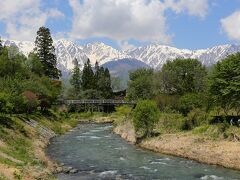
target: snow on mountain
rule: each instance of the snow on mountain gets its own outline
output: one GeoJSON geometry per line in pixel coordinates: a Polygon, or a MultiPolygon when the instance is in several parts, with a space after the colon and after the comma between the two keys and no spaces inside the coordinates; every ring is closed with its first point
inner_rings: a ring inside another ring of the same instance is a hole
{"type": "MultiPolygon", "coordinates": [[[[90,60],[93,66],[97,60],[100,65],[104,64],[110,61],[127,58],[132,59],[136,59],[141,61],[145,63],[151,67],[155,69],[160,69],[167,60],[172,60],[176,58],[192,58],[199,59],[204,65],[209,66],[214,64],[228,55],[233,53],[240,52],[240,45],[222,45],[211,48],[199,50],[178,49],[174,47],[167,46],[155,44],[150,45],[136,48],[131,50],[125,51],[120,51],[102,43],[97,42],[95,43],[91,43],[81,46],[67,40],[62,39],[54,42],[58,62],[58,66],[66,76],[73,67],[73,61],[75,58],[78,59],[80,65],[82,68],[88,57],[90,60]]],[[[23,54],[28,55],[34,48],[34,42],[22,41],[3,40],[3,45],[9,46],[13,45],[18,47],[23,54]]]]}
{"type": "Polygon", "coordinates": [[[127,54],[131,56],[133,58],[141,60],[155,69],[159,69],[165,64],[167,60],[172,60],[178,58],[191,58],[200,60],[204,65],[209,66],[213,65],[214,64],[228,55],[238,52],[240,52],[240,45],[230,45],[226,44],[228,45],[222,45],[211,48],[199,50],[195,50],[179,49],[173,47],[160,45],[149,45],[144,47],[140,47],[132,50],[127,51],[127,54]]]}

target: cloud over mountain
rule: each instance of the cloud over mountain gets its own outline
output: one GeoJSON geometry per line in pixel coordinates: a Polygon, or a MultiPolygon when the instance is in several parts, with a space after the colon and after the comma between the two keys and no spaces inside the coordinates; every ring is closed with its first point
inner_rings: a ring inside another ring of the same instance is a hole
{"type": "Polygon", "coordinates": [[[196,1],[192,0],[166,0],[164,1],[156,0],[87,0],[82,1],[76,0],[69,0],[69,3],[73,11],[73,18],[72,29],[70,36],[74,39],[83,39],[89,37],[106,37],[121,42],[118,44],[126,45],[126,41],[131,39],[143,42],[155,42],[165,44],[169,44],[173,35],[168,33],[168,24],[165,12],[169,9],[176,13],[182,13],[184,12],[189,15],[197,16],[203,18],[207,14],[208,8],[208,0],[200,0],[196,1]]]}
{"type": "Polygon", "coordinates": [[[240,9],[239,11],[235,11],[234,13],[229,16],[222,19],[221,20],[221,24],[224,31],[230,39],[235,40],[240,42],[240,9]]]}

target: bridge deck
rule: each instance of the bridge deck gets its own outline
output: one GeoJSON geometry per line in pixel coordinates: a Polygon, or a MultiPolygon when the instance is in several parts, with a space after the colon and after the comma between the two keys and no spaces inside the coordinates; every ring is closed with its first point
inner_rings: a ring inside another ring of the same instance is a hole
{"type": "Polygon", "coordinates": [[[134,105],[137,103],[134,101],[127,101],[121,100],[105,99],[100,100],[94,99],[83,99],[79,100],[64,100],[62,101],[63,103],[68,105],[75,104],[95,104],[102,105],[106,104],[107,106],[107,104],[116,105],[134,105]]]}

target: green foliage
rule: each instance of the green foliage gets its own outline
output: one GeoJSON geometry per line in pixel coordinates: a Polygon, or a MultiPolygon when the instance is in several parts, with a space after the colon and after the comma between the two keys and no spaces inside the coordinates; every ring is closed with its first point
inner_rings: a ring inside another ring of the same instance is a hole
{"type": "Polygon", "coordinates": [[[192,110],[198,108],[202,108],[204,105],[202,94],[191,93],[187,93],[189,94],[186,94],[182,96],[181,96],[179,104],[179,108],[180,112],[184,114],[185,115],[186,115],[192,110]]]}
{"type": "Polygon", "coordinates": [[[226,115],[230,109],[235,108],[236,112],[236,114],[240,114],[240,53],[236,53],[238,54],[228,56],[228,57],[221,61],[217,63],[217,64],[214,68],[211,78],[210,85],[210,91],[219,105],[224,108],[226,115]]]}
{"type": "Polygon", "coordinates": [[[44,68],[37,54],[36,54],[32,52],[32,53],[29,54],[28,59],[30,68],[32,72],[39,76],[43,76],[44,74],[44,68]]]}
{"type": "Polygon", "coordinates": [[[10,103],[10,98],[8,94],[1,92],[0,93],[0,113],[10,113],[12,111],[13,107],[12,103],[10,103]]]}
{"type": "Polygon", "coordinates": [[[190,93],[201,92],[205,89],[205,80],[207,73],[206,69],[198,60],[194,59],[175,59],[177,60],[169,61],[163,65],[163,67],[160,73],[159,72],[160,84],[160,91],[167,94],[177,94],[182,95],[186,93],[190,93]]]}
{"type": "Polygon", "coordinates": [[[110,99],[113,95],[113,92],[111,86],[111,79],[109,71],[107,68],[105,70],[102,66],[99,70],[98,75],[99,73],[97,81],[97,89],[101,94],[102,97],[106,99],[110,99]]]}
{"type": "Polygon", "coordinates": [[[82,73],[82,89],[84,90],[95,89],[96,85],[94,74],[94,73],[91,66],[90,61],[88,58],[87,63],[84,64],[84,67],[82,73]]]}
{"type": "Polygon", "coordinates": [[[179,109],[179,102],[180,96],[178,95],[172,95],[164,94],[160,94],[155,97],[155,100],[160,110],[166,112],[170,110],[170,111],[174,111],[175,109],[175,111],[179,109]]]}
{"type": "Polygon", "coordinates": [[[127,98],[131,100],[142,100],[149,99],[153,98],[153,80],[152,82],[153,76],[153,70],[151,69],[139,69],[133,72],[130,72],[129,76],[130,80],[128,84],[127,94],[127,98]]]}
{"type": "Polygon", "coordinates": [[[35,46],[36,46],[35,50],[43,67],[44,73],[47,77],[54,79],[59,79],[59,78],[61,75],[60,71],[56,68],[57,60],[55,53],[55,49],[53,45],[53,42],[50,31],[48,28],[44,27],[40,27],[38,31],[37,32],[37,36],[35,42],[35,46]]]}
{"type": "Polygon", "coordinates": [[[174,133],[182,131],[182,127],[185,119],[184,118],[182,114],[176,113],[171,113],[167,112],[169,113],[161,113],[160,116],[158,123],[156,125],[157,132],[161,133],[159,134],[170,133],[174,133]]]}
{"type": "Polygon", "coordinates": [[[36,54],[31,53],[28,58],[19,53],[10,56],[9,53],[10,49],[4,47],[3,52],[0,56],[0,92],[5,95],[1,99],[3,102],[2,106],[4,106],[1,111],[5,113],[29,113],[35,111],[40,104],[45,109],[50,107],[54,100],[56,100],[61,92],[61,82],[52,80],[42,74],[41,69],[41,63],[36,55],[36,54]],[[32,93],[28,93],[24,95],[27,91],[32,93]],[[33,95],[34,93],[34,99],[33,95]]]}
{"type": "Polygon", "coordinates": [[[72,76],[71,77],[70,82],[73,88],[73,92],[75,96],[79,97],[80,96],[81,84],[81,74],[79,66],[77,59],[75,59],[74,62],[74,68],[72,72],[72,76]]]}
{"type": "Polygon", "coordinates": [[[91,66],[89,58],[88,60],[84,65],[83,71],[82,72],[82,76],[77,64],[75,66],[73,74],[70,82],[73,87],[72,89],[69,89],[68,93],[68,97],[75,98],[79,98],[79,97],[87,99],[98,99],[103,98],[108,99],[112,98],[113,94],[113,92],[111,86],[111,78],[108,68],[104,69],[103,67],[99,67],[98,62],[96,62],[95,66],[95,70],[94,72],[91,66]],[[71,95],[74,94],[74,96],[71,95]]]}
{"type": "Polygon", "coordinates": [[[185,117],[181,128],[183,129],[181,130],[190,130],[194,129],[194,128],[208,123],[208,119],[209,117],[207,113],[206,112],[199,109],[196,109],[192,110],[192,111],[188,113],[187,117],[185,117]]]}
{"type": "Polygon", "coordinates": [[[153,130],[154,126],[158,121],[159,117],[159,111],[157,105],[154,101],[146,100],[141,100],[143,101],[139,101],[136,107],[133,112],[133,122],[136,133],[142,137],[150,137],[153,130]]]}

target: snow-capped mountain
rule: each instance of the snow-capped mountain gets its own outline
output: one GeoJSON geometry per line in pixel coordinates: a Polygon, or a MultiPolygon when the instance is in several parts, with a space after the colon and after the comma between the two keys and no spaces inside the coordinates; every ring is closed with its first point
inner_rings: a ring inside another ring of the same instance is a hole
{"type": "Polygon", "coordinates": [[[207,66],[210,66],[214,64],[228,55],[233,53],[240,52],[240,45],[230,45],[226,44],[228,45],[222,45],[211,48],[199,50],[194,50],[194,51],[186,49],[178,49],[173,47],[160,45],[151,45],[130,50],[126,53],[129,55],[133,58],[138,59],[144,62],[153,68],[158,69],[160,68],[165,64],[167,60],[172,60],[178,58],[190,58],[197,59],[207,66]]]}
{"type": "MultiPolygon", "coordinates": [[[[109,46],[103,43],[91,43],[84,45],[78,45],[72,42],[67,40],[62,39],[54,42],[58,62],[58,66],[62,71],[64,73],[68,73],[73,67],[73,61],[75,58],[78,59],[80,65],[82,68],[88,57],[90,60],[93,66],[96,61],[98,61],[100,65],[112,61],[126,58],[139,60],[145,63],[151,67],[155,69],[160,69],[167,60],[172,60],[176,58],[192,58],[199,59],[204,65],[209,66],[213,64],[222,59],[228,55],[233,53],[240,52],[240,45],[222,45],[211,48],[199,50],[178,49],[173,47],[155,44],[150,45],[133,49],[126,51],[120,51],[109,46]]],[[[3,40],[3,45],[8,46],[17,46],[22,54],[28,55],[34,48],[34,43],[26,41],[19,41],[3,40]]]]}

